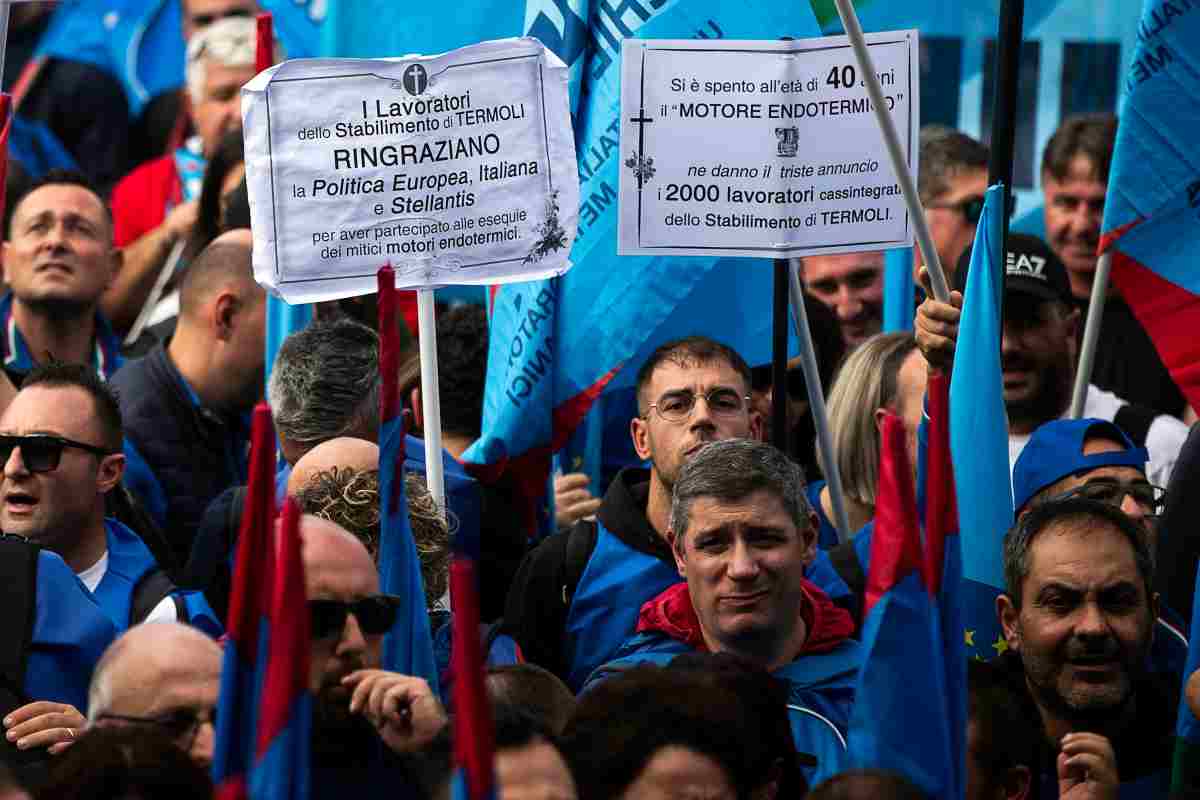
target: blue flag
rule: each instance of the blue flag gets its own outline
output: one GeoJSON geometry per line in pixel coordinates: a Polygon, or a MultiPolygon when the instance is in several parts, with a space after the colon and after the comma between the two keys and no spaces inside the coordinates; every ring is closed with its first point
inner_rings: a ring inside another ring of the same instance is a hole
{"type": "Polygon", "coordinates": [[[913,247],[888,250],[885,255],[884,283],[883,332],[912,332],[915,309],[915,287],[913,277],[913,247]]]}
{"type": "Polygon", "coordinates": [[[962,543],[964,587],[964,623],[973,646],[969,654],[989,659],[1004,649],[993,600],[1003,589],[1002,540],[1013,521],[1013,505],[1008,452],[1008,431],[1000,359],[1001,324],[1000,320],[1003,204],[1002,186],[989,187],[971,255],[950,391],[950,431],[962,543]]]}
{"type": "Polygon", "coordinates": [[[320,32],[320,51],[325,56],[363,58],[396,57],[411,54],[436,54],[485,40],[518,36],[521,32],[523,8],[517,0],[468,0],[464,2],[423,4],[399,3],[394,0],[339,0],[328,4],[327,16],[320,32]]]}
{"type": "Polygon", "coordinates": [[[562,448],[602,392],[628,390],[639,365],[655,346],[683,335],[704,334],[732,346],[752,364],[769,362],[772,272],[769,263],[736,259],[614,256],[617,226],[616,188],[623,158],[619,146],[620,121],[619,68],[620,42],[626,38],[766,38],[816,36],[819,32],[810,8],[802,4],[749,4],[720,0],[657,3],[652,0],[627,0],[620,4],[529,1],[526,9],[527,31],[536,36],[571,67],[571,90],[580,181],[580,222],[571,258],[575,266],[561,278],[500,287],[491,296],[491,337],[482,436],[463,457],[481,477],[507,471],[522,498],[528,528],[535,529],[553,453],[562,448]]]}
{"type": "Polygon", "coordinates": [[[433,647],[419,558],[411,531],[404,482],[406,440],[398,384],[399,350],[394,272],[389,265],[379,270],[378,289],[381,394],[380,471],[381,534],[378,556],[381,589],[384,593],[398,596],[401,601],[395,623],[383,642],[382,665],[384,669],[425,679],[436,694],[439,690],[438,672],[433,647]]]}

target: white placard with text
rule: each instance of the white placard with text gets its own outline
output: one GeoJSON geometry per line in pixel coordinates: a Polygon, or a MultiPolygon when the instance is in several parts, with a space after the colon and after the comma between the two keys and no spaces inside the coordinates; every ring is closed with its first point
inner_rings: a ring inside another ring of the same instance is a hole
{"type": "Polygon", "coordinates": [[[310,302],[374,292],[378,267],[391,262],[400,287],[493,283],[546,277],[565,272],[578,218],[578,178],[567,92],[567,68],[536,39],[489,41],[440,55],[377,60],[315,59],[285,62],[259,74],[241,90],[247,176],[253,230],[255,279],[290,302],[310,302]]]}
{"type": "MultiPolygon", "coordinates": [[[[912,245],[913,229],[862,77],[846,36],[792,41],[680,40],[624,40],[622,52],[620,223],[618,253],[625,255],[705,255],[771,258],[885,249],[912,245]]],[[[919,108],[917,31],[866,34],[868,46],[913,176],[917,171],[919,108]]]]}

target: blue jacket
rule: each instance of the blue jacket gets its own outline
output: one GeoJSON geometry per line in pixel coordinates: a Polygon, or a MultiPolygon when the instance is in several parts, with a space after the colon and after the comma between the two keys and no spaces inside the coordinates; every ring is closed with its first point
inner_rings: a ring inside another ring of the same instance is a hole
{"type": "Polygon", "coordinates": [[[25,677],[24,691],[30,700],[44,700],[67,703],[86,713],[88,688],[94,668],[104,651],[118,635],[117,627],[58,554],[41,549],[37,571],[35,618],[25,677]]]}
{"type": "MultiPolygon", "coordinates": [[[[813,652],[804,652],[797,659],[773,672],[775,677],[784,681],[788,688],[788,713],[796,751],[816,757],[816,766],[802,768],[810,787],[849,767],[846,739],[861,655],[861,645],[846,637],[853,624],[847,612],[833,605],[829,598],[809,584],[807,595],[817,617],[808,639],[813,645],[813,652]]],[[[643,663],[666,665],[678,655],[694,651],[694,645],[677,637],[684,634],[694,641],[699,629],[686,589],[680,586],[670,589],[646,605],[637,633],[620,648],[615,658],[595,671],[585,684],[584,690],[624,669],[643,663]]]]}

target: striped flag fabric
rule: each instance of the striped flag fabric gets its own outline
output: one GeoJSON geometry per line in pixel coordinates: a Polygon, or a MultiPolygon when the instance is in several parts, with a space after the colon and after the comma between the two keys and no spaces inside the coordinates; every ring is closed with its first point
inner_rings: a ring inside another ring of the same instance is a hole
{"type": "Polygon", "coordinates": [[[480,625],[478,575],[479,537],[468,531],[460,531],[454,536],[453,555],[450,570],[450,584],[454,630],[459,633],[453,637],[451,659],[453,682],[454,729],[453,736],[454,770],[452,781],[452,800],[494,800],[496,795],[494,769],[494,732],[491,708],[484,681],[485,662],[480,638],[476,633],[480,625]]]}
{"type": "Polygon", "coordinates": [[[1147,0],[1143,7],[1137,47],[1130,63],[1126,84],[1128,97],[1119,122],[1104,211],[1100,249],[1112,253],[1111,279],[1153,341],[1165,365],[1193,408],[1200,408],[1200,338],[1194,334],[1200,325],[1200,156],[1192,142],[1200,120],[1200,6],[1175,0],[1147,0]]]}
{"type": "Polygon", "coordinates": [[[304,568],[301,556],[300,511],[295,498],[286,497],[277,530],[269,621],[270,635],[267,640],[265,666],[255,743],[255,762],[251,773],[250,794],[256,800],[306,800],[309,795],[309,783],[312,700],[309,690],[309,676],[311,639],[304,568]]]}
{"type": "Polygon", "coordinates": [[[273,564],[271,541],[274,518],[274,437],[269,406],[260,402],[253,410],[249,480],[236,551],[222,668],[212,771],[216,800],[235,800],[248,797],[249,775],[254,762],[256,737],[256,722],[268,648],[273,564]]]}

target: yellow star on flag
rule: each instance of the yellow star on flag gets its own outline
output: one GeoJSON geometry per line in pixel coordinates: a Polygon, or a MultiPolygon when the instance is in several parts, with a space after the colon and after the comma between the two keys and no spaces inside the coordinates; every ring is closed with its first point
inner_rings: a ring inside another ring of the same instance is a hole
{"type": "Polygon", "coordinates": [[[1007,642],[1002,636],[998,636],[997,641],[991,646],[997,651],[997,655],[1002,654],[1007,651],[1009,647],[1007,642]]]}
{"type": "Polygon", "coordinates": [[[973,647],[975,646],[974,638],[975,634],[975,630],[965,630],[965,645],[973,647]]]}

